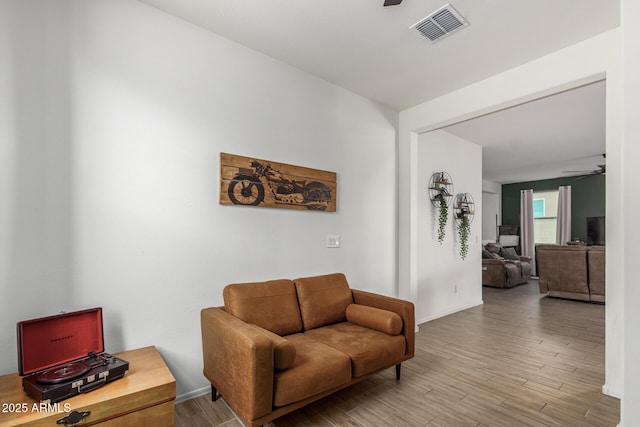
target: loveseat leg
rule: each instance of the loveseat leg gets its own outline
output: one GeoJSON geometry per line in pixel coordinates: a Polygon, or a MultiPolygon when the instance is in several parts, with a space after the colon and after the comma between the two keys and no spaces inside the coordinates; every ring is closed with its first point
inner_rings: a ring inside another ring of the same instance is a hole
{"type": "Polygon", "coordinates": [[[395,367],[396,373],[396,380],[400,380],[401,370],[401,364],[397,364],[395,367]]]}
{"type": "Polygon", "coordinates": [[[217,392],[217,390],[213,384],[211,386],[211,401],[214,402],[219,398],[219,396],[217,392]]]}

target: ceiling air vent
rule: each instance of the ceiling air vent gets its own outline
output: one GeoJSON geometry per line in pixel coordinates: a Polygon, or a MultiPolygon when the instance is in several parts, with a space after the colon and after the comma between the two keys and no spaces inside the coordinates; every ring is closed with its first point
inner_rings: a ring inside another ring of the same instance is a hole
{"type": "Polygon", "coordinates": [[[469,25],[469,23],[449,4],[447,4],[436,11],[410,27],[410,28],[414,28],[433,43],[447,36],[452,33],[469,25]]]}

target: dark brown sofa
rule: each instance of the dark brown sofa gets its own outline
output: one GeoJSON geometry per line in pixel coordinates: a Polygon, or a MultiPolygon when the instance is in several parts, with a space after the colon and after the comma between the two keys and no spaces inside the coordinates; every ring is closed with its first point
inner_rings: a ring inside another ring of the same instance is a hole
{"type": "Polygon", "coordinates": [[[558,245],[537,245],[536,252],[540,292],[550,295],[548,296],[586,301],[605,302],[605,248],[600,246],[558,245]]]}
{"type": "Polygon", "coordinates": [[[530,257],[518,256],[512,248],[504,248],[499,244],[493,244],[489,243],[483,248],[482,269],[482,285],[487,286],[503,288],[510,288],[522,283],[526,283],[531,277],[532,266],[530,257]]]}
{"type": "Polygon", "coordinates": [[[400,378],[400,363],[414,356],[415,338],[414,306],[411,302],[357,290],[350,289],[344,275],[338,273],[328,275],[297,279],[293,281],[285,279],[263,282],[227,285],[223,292],[225,306],[206,308],[201,311],[204,374],[212,386],[212,399],[216,400],[218,392],[248,427],[261,425],[366,378],[372,374],[391,367],[396,366],[396,379],[400,378]]]}

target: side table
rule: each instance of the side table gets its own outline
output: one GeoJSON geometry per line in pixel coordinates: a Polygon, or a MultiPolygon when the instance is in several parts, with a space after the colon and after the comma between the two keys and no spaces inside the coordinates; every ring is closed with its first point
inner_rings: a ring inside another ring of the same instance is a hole
{"type": "Polygon", "coordinates": [[[0,376],[0,427],[19,426],[31,427],[58,426],[56,421],[68,415],[73,411],[91,411],[81,424],[83,427],[95,425],[102,427],[118,426],[119,427],[170,426],[174,426],[174,404],[176,393],[175,379],[154,346],[114,354],[129,362],[129,371],[123,378],[116,380],[86,394],[81,394],[54,404],[42,404],[27,396],[23,390],[21,377],[17,373],[0,376]]]}

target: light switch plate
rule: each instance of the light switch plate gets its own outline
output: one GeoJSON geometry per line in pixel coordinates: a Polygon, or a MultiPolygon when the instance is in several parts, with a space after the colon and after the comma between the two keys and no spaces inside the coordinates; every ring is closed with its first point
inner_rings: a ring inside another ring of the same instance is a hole
{"type": "Polygon", "coordinates": [[[327,248],[339,248],[340,246],[340,236],[338,235],[327,235],[326,242],[327,248]]]}

